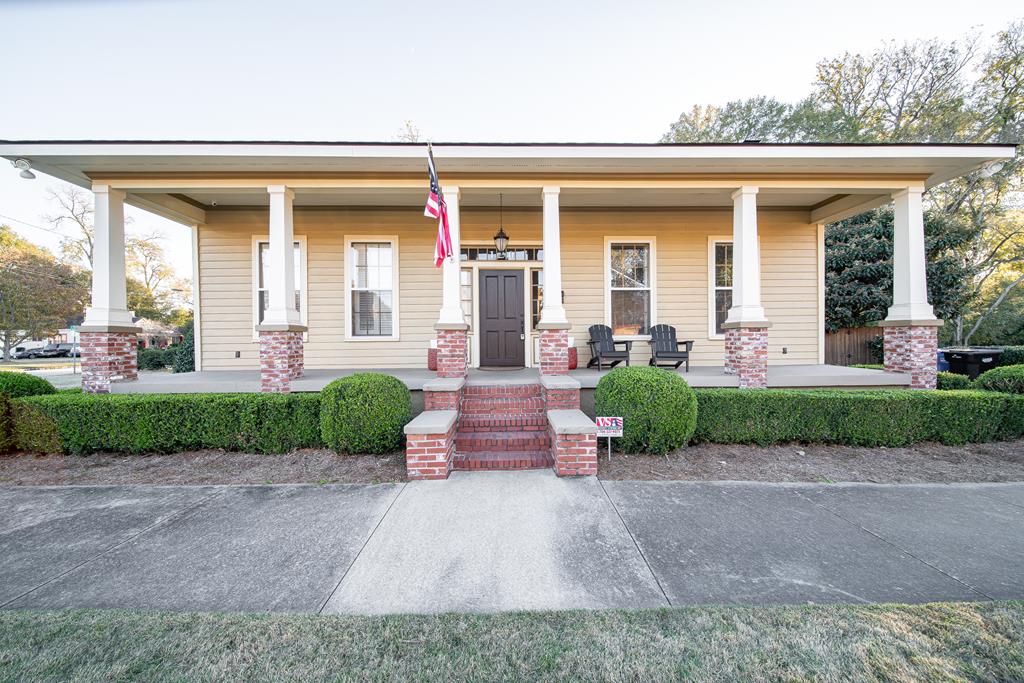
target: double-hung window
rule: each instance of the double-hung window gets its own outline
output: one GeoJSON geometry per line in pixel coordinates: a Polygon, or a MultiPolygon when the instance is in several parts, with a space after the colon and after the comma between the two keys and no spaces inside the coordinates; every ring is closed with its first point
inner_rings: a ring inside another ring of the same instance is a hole
{"type": "MultiPolygon", "coordinates": [[[[270,273],[270,246],[267,238],[253,240],[253,280],[255,285],[253,293],[253,313],[254,325],[258,325],[263,322],[265,315],[271,304],[271,293],[269,289],[270,273]]],[[[306,284],[304,239],[294,241],[293,254],[294,264],[295,298],[294,304],[295,310],[299,312],[304,325],[306,322],[306,312],[303,303],[306,284]]]]}
{"type": "Polygon", "coordinates": [[[724,336],[723,325],[727,318],[729,310],[732,306],[733,290],[733,245],[731,241],[712,241],[709,256],[710,285],[711,299],[711,314],[709,318],[710,336],[715,337],[724,336]]]}
{"type": "Polygon", "coordinates": [[[613,334],[627,336],[647,334],[653,320],[655,271],[654,264],[654,239],[637,239],[628,241],[606,240],[607,277],[608,289],[606,293],[607,308],[606,312],[613,334]]]}
{"type": "Polygon", "coordinates": [[[346,243],[346,283],[348,312],[346,325],[347,337],[351,339],[398,339],[398,257],[397,238],[392,237],[386,238],[350,238],[346,243]]]}

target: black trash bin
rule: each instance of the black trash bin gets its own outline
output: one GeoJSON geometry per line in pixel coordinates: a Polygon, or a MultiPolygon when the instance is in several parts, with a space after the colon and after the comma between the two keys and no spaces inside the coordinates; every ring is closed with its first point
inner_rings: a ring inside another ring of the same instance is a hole
{"type": "Polygon", "coordinates": [[[968,376],[972,380],[976,378],[982,373],[997,366],[1003,350],[992,348],[968,347],[943,349],[944,356],[949,365],[951,372],[968,376]]]}

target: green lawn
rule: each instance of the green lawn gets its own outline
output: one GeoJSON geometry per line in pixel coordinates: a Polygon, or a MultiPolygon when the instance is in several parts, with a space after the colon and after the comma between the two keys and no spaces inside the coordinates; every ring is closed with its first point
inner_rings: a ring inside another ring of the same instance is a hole
{"type": "Polygon", "coordinates": [[[631,611],[525,613],[486,615],[355,617],[297,615],[178,613],[128,611],[0,612],[0,680],[151,681],[194,680],[257,681],[268,680],[582,680],[927,681],[1024,681],[1024,602],[895,606],[718,607],[631,611]]]}

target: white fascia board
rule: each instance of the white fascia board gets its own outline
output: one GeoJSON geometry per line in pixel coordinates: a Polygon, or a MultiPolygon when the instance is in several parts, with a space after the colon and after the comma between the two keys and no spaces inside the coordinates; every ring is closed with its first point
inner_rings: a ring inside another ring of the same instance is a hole
{"type": "MultiPolygon", "coordinates": [[[[1015,146],[983,147],[967,145],[945,146],[839,145],[835,146],[737,145],[662,145],[612,146],[590,145],[568,146],[546,145],[451,145],[438,144],[433,147],[436,156],[472,159],[687,159],[912,159],[970,159],[972,168],[996,160],[1011,158],[1017,153],[1015,146]]],[[[366,158],[421,159],[426,145],[277,144],[177,143],[38,143],[0,143],[0,157],[88,157],[245,157],[366,158]]]]}

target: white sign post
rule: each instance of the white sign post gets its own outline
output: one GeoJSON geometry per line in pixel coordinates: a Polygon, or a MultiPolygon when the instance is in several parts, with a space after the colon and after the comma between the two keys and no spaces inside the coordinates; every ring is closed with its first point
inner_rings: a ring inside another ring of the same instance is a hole
{"type": "Polygon", "coordinates": [[[597,437],[607,437],[608,441],[608,457],[610,461],[612,452],[611,443],[611,437],[621,437],[623,434],[623,429],[624,421],[622,417],[600,416],[596,418],[597,437]]]}

